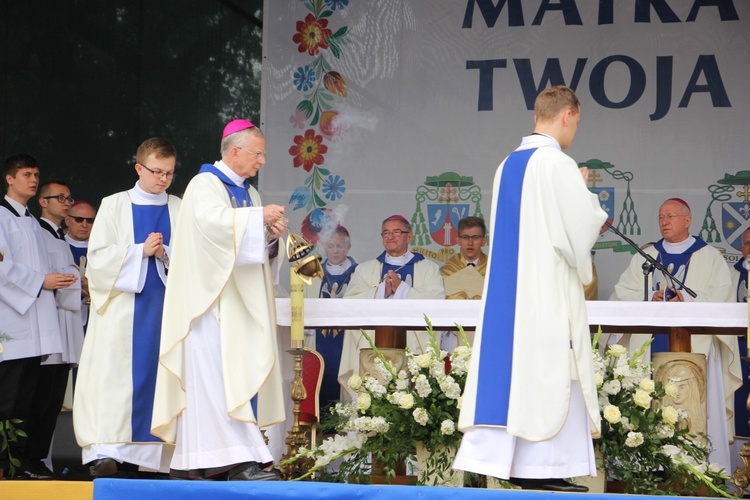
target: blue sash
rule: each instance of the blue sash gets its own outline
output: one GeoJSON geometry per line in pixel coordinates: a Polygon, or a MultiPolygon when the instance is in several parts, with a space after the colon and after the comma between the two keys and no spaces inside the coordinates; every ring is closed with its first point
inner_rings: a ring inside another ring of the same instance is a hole
{"type": "Polygon", "coordinates": [[[743,265],[744,259],[736,263],[733,267],[740,275],[737,289],[735,291],[736,294],[735,299],[738,302],[747,302],[748,294],[748,272],[743,265]]]}
{"type": "Polygon", "coordinates": [[[489,257],[496,266],[486,277],[488,281],[487,294],[483,299],[483,314],[475,414],[475,425],[507,425],[512,367],[513,343],[518,275],[518,252],[520,232],[520,216],[523,182],[528,162],[536,149],[516,151],[506,159],[502,171],[492,234],[497,236],[493,239],[492,251],[489,257]]]}
{"type": "Polygon", "coordinates": [[[381,280],[384,278],[388,271],[392,270],[399,276],[401,280],[411,286],[413,286],[414,280],[414,264],[425,259],[424,255],[417,253],[415,253],[410,261],[401,266],[389,264],[385,262],[386,252],[384,252],[375,259],[381,262],[381,280]]]}
{"type": "MultiPolygon", "coordinates": [[[[147,265],[148,269],[145,284],[141,292],[135,294],[132,346],[132,410],[131,421],[133,442],[160,442],[161,440],[150,433],[160,344],[160,337],[165,287],[156,269],[155,256],[150,256],[147,265]]],[[[171,236],[170,216],[168,205],[157,206],[132,204],[134,239],[134,244],[143,243],[151,232],[162,232],[164,244],[169,244],[171,236]]]]}
{"type": "Polygon", "coordinates": [[[203,164],[198,173],[211,173],[219,178],[222,182],[227,190],[231,207],[248,207],[252,206],[252,201],[249,193],[250,183],[249,179],[245,179],[242,187],[238,186],[231,180],[220,170],[213,165],[209,164],[203,164]]]}
{"type": "MultiPolygon", "coordinates": [[[[665,251],[663,238],[653,245],[658,251],[657,260],[669,271],[677,278],[684,283],[687,279],[690,262],[693,253],[708,245],[705,241],[698,237],[695,237],[695,241],[693,245],[681,254],[672,254],[665,251]]],[[[668,335],[655,335],[651,348],[652,352],[668,352],[668,335]]],[[[671,285],[661,271],[654,269],[652,272],[652,291],[656,290],[656,283],[659,282],[661,289],[671,285]]],[[[679,289],[683,288],[678,286],[679,289]]]]}

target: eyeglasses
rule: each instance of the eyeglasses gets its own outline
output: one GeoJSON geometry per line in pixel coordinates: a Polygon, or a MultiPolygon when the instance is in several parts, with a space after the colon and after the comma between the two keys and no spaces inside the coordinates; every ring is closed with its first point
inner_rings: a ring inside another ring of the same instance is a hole
{"type": "Polygon", "coordinates": [[[157,170],[153,170],[145,165],[144,164],[140,164],[141,166],[154,175],[158,177],[162,177],[167,180],[172,180],[176,177],[176,173],[173,171],[168,172],[164,172],[157,170]]]}
{"type": "Polygon", "coordinates": [[[465,242],[472,241],[478,241],[484,238],[486,236],[478,235],[461,235],[460,234],[459,239],[465,242]]]}
{"type": "Polygon", "coordinates": [[[410,231],[396,230],[391,231],[389,230],[385,230],[380,233],[382,238],[388,237],[392,235],[398,237],[405,234],[410,234],[410,231]]]}
{"type": "Polygon", "coordinates": [[[87,217],[69,216],[69,218],[73,220],[77,223],[80,224],[84,222],[85,221],[89,224],[93,224],[95,219],[92,216],[91,218],[87,217]]]}
{"type": "Polygon", "coordinates": [[[669,214],[665,214],[667,215],[659,215],[658,218],[659,222],[660,222],[666,219],[670,221],[677,217],[685,217],[688,215],[669,214]]]}
{"type": "Polygon", "coordinates": [[[241,147],[237,148],[240,149],[249,153],[255,155],[260,159],[265,159],[267,158],[267,154],[266,152],[256,151],[258,152],[251,151],[241,147]]]}
{"type": "Polygon", "coordinates": [[[60,195],[42,197],[42,199],[56,199],[59,203],[63,204],[67,201],[68,203],[72,204],[75,202],[74,198],[70,197],[71,196],[66,196],[63,194],[58,194],[60,195]]]}

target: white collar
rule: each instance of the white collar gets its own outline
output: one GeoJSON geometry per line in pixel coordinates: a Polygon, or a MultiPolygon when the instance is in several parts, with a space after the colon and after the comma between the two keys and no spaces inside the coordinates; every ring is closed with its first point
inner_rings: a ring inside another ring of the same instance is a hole
{"type": "Polygon", "coordinates": [[[326,270],[329,274],[336,276],[343,274],[347,270],[352,266],[351,262],[348,257],[340,264],[331,264],[327,259],[325,264],[326,270]]]}
{"type": "Polygon", "coordinates": [[[82,241],[71,238],[69,234],[66,234],[65,237],[66,242],[67,242],[72,246],[76,247],[77,248],[87,248],[88,246],[88,240],[82,241]]]}
{"type": "Polygon", "coordinates": [[[5,198],[12,207],[17,211],[20,216],[25,216],[27,210],[27,206],[23,205],[15,200],[6,195],[5,198]]]}
{"type": "Polygon", "coordinates": [[[414,254],[410,251],[407,251],[404,255],[396,257],[391,256],[386,253],[385,260],[386,263],[392,265],[401,265],[401,266],[405,265],[413,258],[414,254]]]}
{"type": "Polygon", "coordinates": [[[230,180],[240,187],[244,187],[244,183],[245,179],[240,176],[229,167],[223,160],[219,160],[214,163],[214,166],[227,176],[230,180]]]}
{"type": "Polygon", "coordinates": [[[145,192],[136,182],[135,187],[127,191],[132,203],[138,205],[165,205],[168,201],[168,196],[166,191],[159,194],[153,194],[145,192]]]}
{"type": "Polygon", "coordinates": [[[546,146],[552,147],[562,152],[562,148],[556,139],[546,134],[535,133],[529,136],[523,137],[521,144],[515,151],[526,150],[546,146]]]}
{"type": "Polygon", "coordinates": [[[682,254],[694,244],[696,240],[693,236],[689,236],[686,240],[678,243],[670,243],[665,240],[663,242],[663,246],[666,253],[671,254],[682,254]]]}
{"type": "Polygon", "coordinates": [[[40,217],[40,219],[46,222],[52,227],[55,232],[58,232],[58,230],[60,227],[52,221],[46,218],[42,217],[40,217]]]}

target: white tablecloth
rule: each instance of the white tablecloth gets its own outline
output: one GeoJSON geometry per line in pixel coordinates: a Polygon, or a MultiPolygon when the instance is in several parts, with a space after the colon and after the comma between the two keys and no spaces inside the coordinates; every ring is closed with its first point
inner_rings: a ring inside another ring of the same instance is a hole
{"type": "MultiPolygon", "coordinates": [[[[386,300],[364,299],[305,299],[305,327],[344,327],[387,326],[420,327],[424,325],[425,314],[435,327],[451,327],[457,324],[467,328],[476,326],[480,312],[480,300],[386,300]]],[[[675,303],[641,302],[589,301],[587,306],[590,325],[670,327],[674,326],[699,327],[748,327],[748,305],[738,303],[675,303]]],[[[291,323],[291,303],[289,298],[280,298],[276,300],[277,312],[277,324],[288,327],[291,323]]],[[[539,313],[544,315],[544,306],[539,304],[539,313]]]]}

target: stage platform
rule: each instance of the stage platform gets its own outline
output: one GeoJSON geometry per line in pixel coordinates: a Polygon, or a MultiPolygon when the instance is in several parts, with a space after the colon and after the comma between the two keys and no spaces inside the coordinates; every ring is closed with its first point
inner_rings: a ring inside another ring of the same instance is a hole
{"type": "MultiPolygon", "coordinates": [[[[396,498],[449,500],[464,499],[479,500],[488,499],[545,500],[555,498],[560,499],[562,494],[567,499],[573,500],[573,496],[593,500],[624,496],[608,494],[582,494],[513,490],[384,485],[362,485],[309,482],[248,482],[234,481],[230,482],[196,481],[97,479],[94,483],[94,500],[118,500],[127,499],[150,500],[162,500],[176,498],[183,500],[235,500],[242,499],[287,500],[297,499],[312,500],[388,500],[396,498]]],[[[627,500],[652,499],[657,497],[634,495],[627,495],[627,500]]]]}

